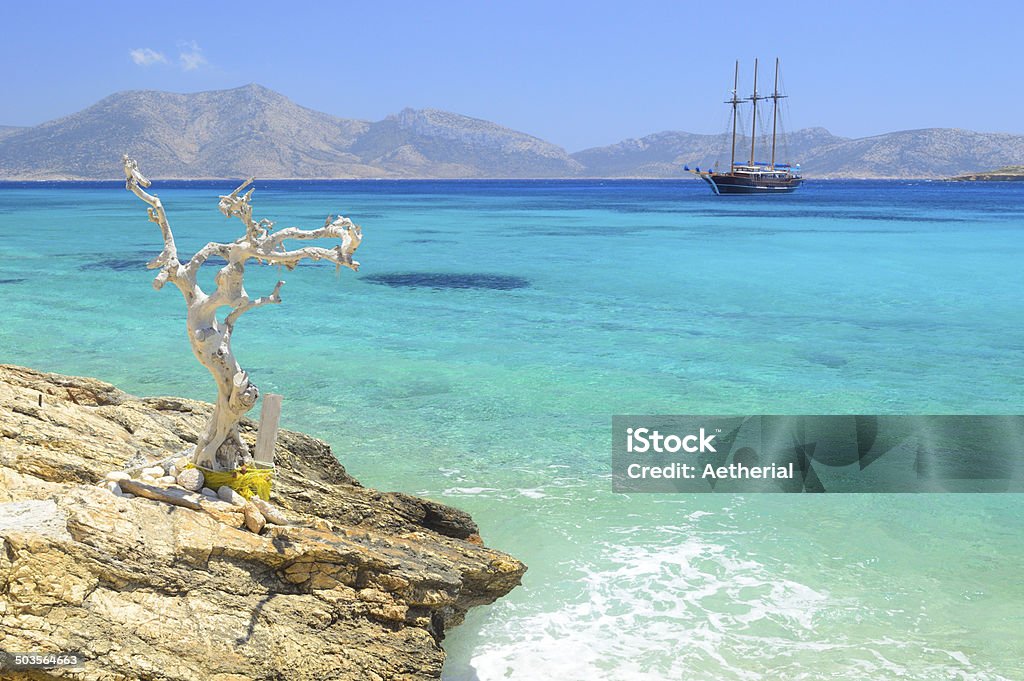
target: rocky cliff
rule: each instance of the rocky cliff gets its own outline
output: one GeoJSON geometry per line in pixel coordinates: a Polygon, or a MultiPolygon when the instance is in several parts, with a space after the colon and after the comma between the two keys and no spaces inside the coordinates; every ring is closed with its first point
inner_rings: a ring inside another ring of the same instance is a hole
{"type": "Polygon", "coordinates": [[[430,109],[420,110],[407,109],[372,125],[353,143],[352,152],[360,156],[367,165],[378,167],[389,177],[511,178],[570,177],[582,171],[582,166],[560,147],[523,133],[486,121],[448,112],[430,109]]]}
{"type": "Polygon", "coordinates": [[[375,172],[363,167],[362,161],[348,151],[356,137],[367,129],[368,122],[340,118],[302,107],[282,95],[256,84],[229,90],[183,94],[154,91],[131,91],[116,93],[79,112],[0,137],[0,176],[21,179],[97,179],[122,177],[121,153],[144,160],[155,176],[168,178],[239,177],[285,178],[290,177],[364,177],[375,172]]]}
{"type": "Polygon", "coordinates": [[[42,180],[57,179],[114,179],[122,177],[121,154],[143,159],[152,178],[307,178],[501,177],[572,176],[580,167],[562,148],[490,122],[441,111],[408,109],[377,122],[342,118],[302,107],[281,94],[255,84],[232,89],[186,94],[152,91],[118,92],[79,112],[29,128],[0,129],[0,179],[42,180]]]}
{"type": "MultiPolygon", "coordinates": [[[[194,443],[211,406],[177,398],[136,398],[98,380],[39,373],[25,368],[0,364],[0,652],[78,653],[84,661],[80,668],[0,672],[2,679],[77,679],[85,681],[414,680],[439,679],[444,656],[440,643],[447,628],[460,623],[468,608],[492,602],[518,585],[526,566],[507,555],[483,546],[472,518],[456,509],[412,496],[368,490],[347,474],[325,443],[300,433],[282,431],[276,450],[278,469],[272,501],[290,522],[266,526],[258,535],[244,528],[244,514],[230,504],[204,498],[195,510],[148,499],[118,497],[100,485],[109,471],[161,459],[194,443]]],[[[245,437],[254,438],[255,423],[245,422],[245,437]]]]}

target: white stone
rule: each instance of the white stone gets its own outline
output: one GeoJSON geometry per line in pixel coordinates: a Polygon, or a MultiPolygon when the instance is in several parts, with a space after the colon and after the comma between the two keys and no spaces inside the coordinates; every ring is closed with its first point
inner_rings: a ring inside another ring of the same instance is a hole
{"type": "Polygon", "coordinates": [[[177,469],[178,467],[179,472],[185,470],[187,466],[191,463],[189,457],[182,456],[174,459],[173,464],[177,469]]]}
{"type": "Polygon", "coordinates": [[[284,526],[291,524],[288,520],[273,504],[258,497],[254,497],[248,501],[259,510],[268,523],[284,526]]]}
{"type": "Polygon", "coordinates": [[[187,490],[192,491],[197,491],[204,489],[205,477],[201,470],[194,468],[190,468],[184,470],[179,473],[176,479],[178,485],[187,490]]]}
{"type": "Polygon", "coordinates": [[[112,481],[107,481],[104,485],[105,488],[116,496],[123,496],[122,491],[118,482],[111,480],[112,481]]]}
{"type": "Polygon", "coordinates": [[[176,478],[180,472],[177,466],[171,464],[167,469],[167,475],[171,476],[176,478]]]}
{"type": "Polygon", "coordinates": [[[157,483],[165,485],[171,485],[176,483],[176,478],[172,476],[168,475],[169,476],[163,476],[157,479],[157,483]]]}
{"type": "Polygon", "coordinates": [[[123,480],[131,479],[131,476],[127,472],[121,471],[117,471],[109,473],[104,477],[108,481],[113,481],[117,482],[123,480]]]}
{"type": "Polygon", "coordinates": [[[222,500],[230,503],[236,506],[242,507],[246,506],[246,500],[243,496],[233,489],[226,485],[220,487],[217,491],[218,497],[222,500]]]}
{"type": "Polygon", "coordinates": [[[142,469],[141,474],[142,477],[150,477],[156,479],[164,476],[164,470],[162,466],[155,466],[142,469]]]}

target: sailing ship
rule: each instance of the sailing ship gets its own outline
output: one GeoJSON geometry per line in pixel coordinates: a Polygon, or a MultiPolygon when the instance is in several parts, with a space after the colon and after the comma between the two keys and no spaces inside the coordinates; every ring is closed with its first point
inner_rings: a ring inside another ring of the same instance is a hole
{"type": "Polygon", "coordinates": [[[776,162],[776,146],[779,117],[779,100],[786,97],[779,93],[779,60],[776,59],[774,88],[771,95],[760,96],[757,89],[758,64],[755,58],[753,95],[744,99],[738,97],[739,61],[736,62],[732,97],[724,103],[732,105],[732,144],[729,172],[702,171],[698,168],[693,172],[710,185],[716,195],[729,194],[765,194],[788,193],[795,191],[803,182],[798,167],[776,162]],[[754,160],[757,131],[758,102],[769,99],[773,102],[772,113],[771,159],[769,163],[754,160]],[[736,161],[737,122],[740,104],[747,101],[752,103],[752,118],[750,156],[746,163],[736,161]]]}

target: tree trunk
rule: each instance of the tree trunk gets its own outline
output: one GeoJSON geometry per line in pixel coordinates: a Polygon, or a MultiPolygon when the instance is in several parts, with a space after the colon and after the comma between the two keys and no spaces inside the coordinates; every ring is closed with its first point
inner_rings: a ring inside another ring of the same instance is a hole
{"type": "Polygon", "coordinates": [[[231,350],[231,329],[219,323],[214,314],[204,314],[210,306],[204,302],[196,306],[195,314],[190,314],[187,325],[194,354],[213,376],[218,390],[214,410],[201,437],[197,443],[193,460],[196,465],[215,470],[231,470],[251,461],[251,455],[238,430],[240,419],[254,406],[260,392],[240,367],[231,350]]]}

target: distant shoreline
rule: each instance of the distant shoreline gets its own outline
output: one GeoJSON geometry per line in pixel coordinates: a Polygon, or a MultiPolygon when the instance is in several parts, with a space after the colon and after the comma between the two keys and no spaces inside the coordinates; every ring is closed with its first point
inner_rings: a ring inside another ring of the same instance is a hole
{"type": "Polygon", "coordinates": [[[949,181],[960,182],[1019,182],[1024,181],[1024,166],[1007,166],[996,170],[965,174],[960,175],[949,178],[949,181]]]}
{"type": "MultiPolygon", "coordinates": [[[[687,182],[700,183],[698,179],[682,175],[678,177],[534,177],[466,177],[454,178],[432,177],[333,178],[327,177],[255,177],[256,182],[356,182],[360,183],[381,182],[586,182],[591,181],[614,182],[653,182],[668,183],[687,182]]],[[[0,186],[19,184],[73,184],[80,183],[121,185],[125,180],[114,178],[58,178],[50,179],[28,178],[0,178],[0,186]]],[[[934,181],[938,182],[951,181],[983,181],[981,180],[961,180],[959,176],[954,178],[937,176],[924,176],[920,177],[804,177],[805,181],[819,182],[846,181],[934,181]]],[[[152,177],[151,181],[160,182],[205,183],[212,182],[242,182],[247,178],[217,177],[180,178],[176,177],[152,177]]]]}

